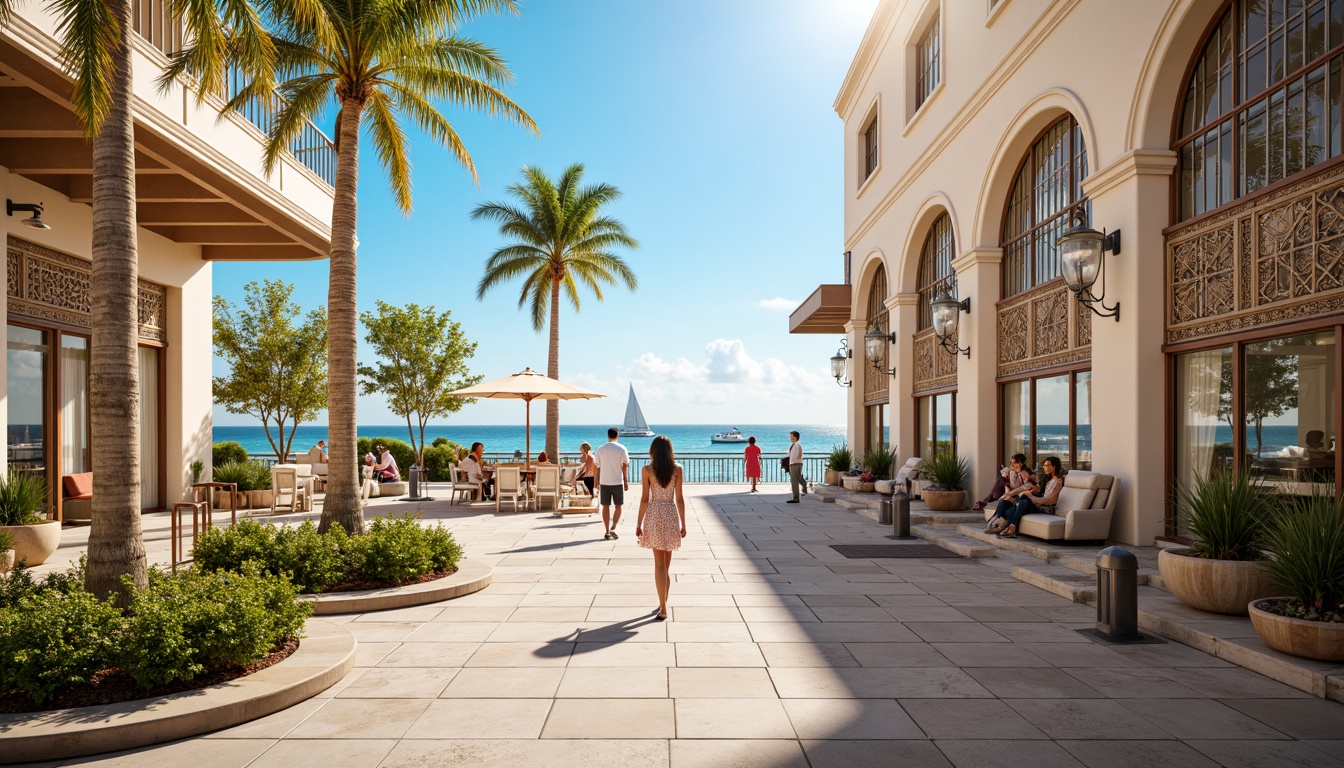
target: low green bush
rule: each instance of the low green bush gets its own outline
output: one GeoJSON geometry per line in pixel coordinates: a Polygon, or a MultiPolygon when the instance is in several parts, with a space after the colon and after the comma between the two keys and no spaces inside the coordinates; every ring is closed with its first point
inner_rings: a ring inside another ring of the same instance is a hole
{"type": "Polygon", "coordinates": [[[845,472],[850,470],[853,465],[853,453],[847,446],[841,445],[834,445],[830,453],[827,462],[827,469],[839,472],[845,472]]]}
{"type": "Polygon", "coordinates": [[[418,515],[407,515],[400,518],[391,517],[374,519],[364,536],[350,539],[362,553],[362,573],[365,578],[376,581],[403,582],[422,575],[448,569],[454,566],[461,555],[460,547],[449,533],[440,526],[425,529],[418,524],[418,515]]]}
{"type": "Polygon", "coordinates": [[[893,467],[896,457],[895,452],[881,446],[870,448],[863,460],[863,467],[872,473],[875,479],[886,480],[891,479],[893,467]]]}
{"type": "Polygon", "coordinates": [[[1205,477],[1197,477],[1192,485],[1177,485],[1178,516],[1184,519],[1187,529],[1195,539],[1190,552],[1197,556],[1211,559],[1244,561],[1263,559],[1262,546],[1271,505],[1268,487],[1246,472],[1236,474],[1224,470],[1214,472],[1205,477]]]}
{"type": "Polygon", "coordinates": [[[41,514],[45,509],[47,501],[47,483],[41,475],[10,469],[7,476],[0,480],[0,525],[7,526],[30,525],[42,522],[41,514]]]}
{"type": "Polygon", "coordinates": [[[113,665],[124,627],[123,613],[110,601],[100,601],[82,589],[68,593],[60,590],[39,588],[23,596],[12,606],[0,611],[0,690],[18,689],[27,693],[37,704],[42,704],[69,687],[89,682],[94,674],[113,665]]]}
{"type": "Polygon", "coordinates": [[[236,483],[238,491],[247,491],[252,479],[252,472],[246,460],[241,462],[227,462],[215,466],[213,476],[215,482],[224,483],[236,483]]]}
{"type": "Polygon", "coordinates": [[[0,531],[0,553],[13,548],[13,535],[6,531],[0,531]]]}
{"type": "Polygon", "coordinates": [[[297,635],[313,609],[310,603],[296,601],[297,588],[284,577],[262,574],[255,564],[248,563],[241,572],[187,570],[171,576],[154,571],[147,589],[133,596],[120,666],[143,688],[192,679],[212,670],[247,664],[264,657],[287,638],[297,635]]]}
{"type": "Polygon", "coordinates": [[[1282,499],[1266,529],[1264,540],[1265,547],[1273,556],[1264,562],[1272,581],[1297,604],[1288,606],[1296,618],[1339,621],[1344,617],[1344,500],[1331,495],[1317,494],[1312,496],[1289,497],[1282,499]]]}
{"type": "Polygon", "coordinates": [[[373,453],[377,460],[378,454],[373,450],[374,446],[380,444],[386,447],[396,461],[402,480],[408,479],[409,467],[415,463],[415,454],[408,442],[386,437],[365,438],[361,437],[357,441],[357,451],[362,465],[362,457],[368,453],[373,453]]]}
{"type": "Polygon", "coordinates": [[[450,482],[454,479],[450,476],[449,465],[457,463],[457,458],[460,447],[454,444],[439,445],[437,442],[424,450],[423,458],[428,480],[432,482],[450,482]]]}
{"type": "Polygon", "coordinates": [[[243,465],[247,468],[249,479],[249,486],[246,490],[252,491],[269,490],[272,488],[272,478],[270,467],[260,461],[254,460],[250,460],[243,465]]]}
{"type": "Polygon", "coordinates": [[[86,556],[82,554],[77,565],[64,572],[51,572],[40,578],[35,578],[29,570],[21,564],[7,577],[0,578],[0,611],[14,607],[25,597],[43,591],[56,591],[66,595],[83,590],[84,574],[86,556]]]}
{"type": "Polygon", "coordinates": [[[933,483],[933,490],[957,491],[965,489],[965,480],[969,472],[969,463],[967,459],[950,450],[938,452],[933,459],[927,460],[923,466],[924,475],[933,483]]]}
{"type": "Polygon", "coordinates": [[[235,441],[216,442],[212,446],[212,466],[216,468],[216,473],[220,466],[229,463],[241,463],[248,460],[248,454],[245,448],[239,443],[235,441]]]}

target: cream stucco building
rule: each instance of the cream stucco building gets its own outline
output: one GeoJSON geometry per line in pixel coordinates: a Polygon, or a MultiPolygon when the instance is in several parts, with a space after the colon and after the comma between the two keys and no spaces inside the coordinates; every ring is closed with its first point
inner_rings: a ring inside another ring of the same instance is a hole
{"type": "Polygon", "coordinates": [[[1341,469],[1341,334],[1344,329],[1344,164],[1341,157],[1341,104],[1344,100],[1344,0],[882,0],[834,103],[845,126],[845,281],[819,288],[791,318],[791,331],[841,334],[851,351],[848,419],[850,442],[859,453],[881,440],[896,445],[900,457],[927,456],[950,441],[971,461],[975,494],[985,494],[1000,463],[1020,450],[1036,465],[1046,454],[1120,478],[1122,491],[1109,535],[1119,542],[1144,543],[1178,531],[1170,489],[1224,467],[1250,472],[1286,493],[1334,492],[1341,469]],[[1104,278],[1092,288],[1119,317],[1096,315],[1063,284],[1056,242],[1077,209],[1095,230],[1121,231],[1120,251],[1104,254],[1104,278]],[[928,303],[946,289],[971,304],[945,348],[930,329],[928,303]],[[863,337],[875,328],[892,336],[877,360],[866,358],[863,337]]]}
{"type": "MultiPolygon", "coordinates": [[[[135,2],[135,102],[139,236],[143,507],[160,508],[184,498],[193,460],[210,464],[212,261],[316,259],[326,257],[335,161],[330,141],[312,126],[273,175],[264,175],[260,164],[265,110],[219,118],[217,102],[201,105],[182,86],[160,91],[155,82],[170,50],[180,43],[181,29],[165,17],[162,0],[135,2]]],[[[89,470],[88,363],[92,175],[91,149],[69,107],[70,81],[57,64],[56,21],[39,2],[17,3],[17,13],[0,31],[0,197],[20,206],[40,204],[45,230],[25,224],[33,212],[8,208],[2,224],[7,254],[7,289],[0,297],[8,326],[2,397],[8,437],[5,459],[10,467],[44,474],[54,490],[60,488],[60,477],[89,470]]],[[[52,493],[52,513],[61,512],[60,493],[52,493]]]]}

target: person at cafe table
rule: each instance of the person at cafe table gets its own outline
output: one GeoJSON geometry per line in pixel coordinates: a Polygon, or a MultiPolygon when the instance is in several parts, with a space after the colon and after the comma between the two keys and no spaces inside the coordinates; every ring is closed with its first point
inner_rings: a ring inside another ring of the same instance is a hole
{"type": "Polygon", "coordinates": [[[381,483],[400,481],[399,469],[394,458],[384,445],[379,444],[374,448],[378,455],[378,462],[374,469],[375,478],[381,483]]]}
{"type": "Polygon", "coordinates": [[[493,483],[492,472],[484,468],[483,454],[485,449],[482,442],[474,442],[468,455],[459,463],[459,469],[467,474],[468,481],[472,483],[479,483],[483,499],[489,500],[493,495],[493,483]]]}

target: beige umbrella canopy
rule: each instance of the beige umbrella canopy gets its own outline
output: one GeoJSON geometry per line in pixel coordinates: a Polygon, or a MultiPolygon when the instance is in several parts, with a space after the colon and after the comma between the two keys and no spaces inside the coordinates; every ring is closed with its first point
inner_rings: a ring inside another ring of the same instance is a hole
{"type": "Polygon", "coordinates": [[[529,367],[522,372],[500,379],[475,385],[448,393],[458,397],[519,399],[525,401],[526,419],[526,445],[525,464],[530,467],[530,404],[533,399],[549,400],[588,399],[605,397],[605,395],[582,389],[551,378],[534,371],[529,367]]]}

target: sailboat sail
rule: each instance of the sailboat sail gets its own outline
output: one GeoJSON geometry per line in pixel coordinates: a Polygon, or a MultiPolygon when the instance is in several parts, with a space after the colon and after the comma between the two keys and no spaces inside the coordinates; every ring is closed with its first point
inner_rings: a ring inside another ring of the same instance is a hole
{"type": "Polygon", "coordinates": [[[626,412],[623,427],[625,431],[636,432],[648,432],[649,428],[644,416],[633,391],[633,387],[630,386],[626,412]]]}

